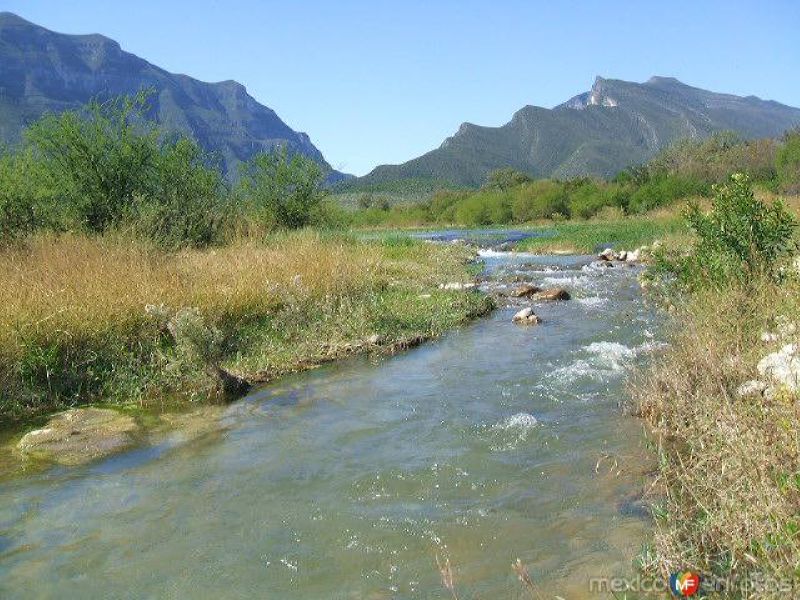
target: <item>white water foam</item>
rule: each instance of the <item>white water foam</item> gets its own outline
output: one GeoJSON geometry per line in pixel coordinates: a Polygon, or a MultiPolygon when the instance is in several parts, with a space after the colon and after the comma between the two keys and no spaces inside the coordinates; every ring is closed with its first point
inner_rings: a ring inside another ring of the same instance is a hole
{"type": "Polygon", "coordinates": [[[550,372],[547,378],[568,386],[574,386],[575,378],[587,378],[605,382],[609,377],[615,377],[620,375],[631,365],[633,360],[640,355],[649,353],[665,346],[665,342],[649,341],[632,348],[618,342],[601,341],[591,343],[583,347],[580,352],[586,355],[565,366],[557,368],[550,372]]]}
{"type": "Polygon", "coordinates": [[[491,426],[491,430],[496,443],[491,445],[490,449],[494,451],[506,451],[515,449],[521,443],[526,441],[531,431],[538,425],[538,420],[531,414],[522,412],[513,415],[491,426]]]}
{"type": "Polygon", "coordinates": [[[592,296],[590,297],[579,298],[575,300],[575,301],[585,307],[590,308],[598,308],[606,305],[610,299],[596,296],[592,296]]]}
{"type": "Polygon", "coordinates": [[[524,258],[541,256],[533,253],[522,252],[500,251],[489,248],[482,248],[477,251],[478,256],[481,257],[494,258],[505,257],[524,258]]]}

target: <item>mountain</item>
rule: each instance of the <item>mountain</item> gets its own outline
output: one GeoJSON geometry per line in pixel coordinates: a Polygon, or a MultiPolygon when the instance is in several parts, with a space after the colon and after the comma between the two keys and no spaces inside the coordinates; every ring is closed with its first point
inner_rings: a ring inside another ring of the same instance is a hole
{"type": "Polygon", "coordinates": [[[583,175],[611,176],[630,165],[645,162],[660,150],[682,138],[702,138],[721,131],[734,131],[746,138],[776,137],[800,123],[800,109],[751,96],[745,97],[716,93],[689,86],[669,77],[654,77],[642,84],[597,77],[590,91],[579,95],[552,109],[527,106],[516,112],[508,123],[499,127],[486,127],[465,123],[437,149],[400,165],[384,165],[347,185],[354,188],[376,186],[397,180],[432,180],[470,186],[480,185],[491,170],[509,166],[537,177],[565,178],[583,175]]]}
{"type": "Polygon", "coordinates": [[[268,151],[279,144],[310,157],[322,166],[331,182],[348,177],[332,169],[306,133],[294,131],[272,110],[250,96],[244,86],[234,81],[206,83],[181,74],[173,74],[121,49],[117,42],[101,35],[69,35],[53,32],[7,12],[0,12],[0,141],[10,144],[18,143],[23,127],[47,112],[58,112],[78,107],[93,98],[102,99],[136,92],[145,86],[154,88],[152,115],[167,129],[189,134],[207,150],[220,156],[227,173],[234,173],[237,165],[260,151],[268,151]]]}

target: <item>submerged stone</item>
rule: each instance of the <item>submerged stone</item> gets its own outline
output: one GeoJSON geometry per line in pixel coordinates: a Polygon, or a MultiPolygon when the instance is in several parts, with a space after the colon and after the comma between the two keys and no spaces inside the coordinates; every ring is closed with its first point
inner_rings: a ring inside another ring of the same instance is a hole
{"type": "Polygon", "coordinates": [[[17,449],[25,455],[67,465],[83,464],[122,450],[133,444],[135,440],[134,436],[140,427],[132,417],[111,409],[89,408],[80,408],[66,411],[55,415],[43,428],[29,432],[18,442],[17,449]]]}
{"type": "Polygon", "coordinates": [[[552,288],[537,293],[533,296],[535,300],[551,301],[570,300],[571,297],[568,291],[562,288],[552,288]]]}
{"type": "Polygon", "coordinates": [[[541,288],[535,285],[531,284],[524,284],[517,287],[511,291],[509,295],[512,297],[528,297],[541,291],[541,288]]]}

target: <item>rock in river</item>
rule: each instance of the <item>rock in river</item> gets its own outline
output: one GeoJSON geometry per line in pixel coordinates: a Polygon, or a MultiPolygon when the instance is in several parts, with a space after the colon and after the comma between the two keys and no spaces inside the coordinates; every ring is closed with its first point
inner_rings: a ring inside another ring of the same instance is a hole
{"type": "Polygon", "coordinates": [[[611,248],[607,248],[601,252],[598,256],[601,260],[608,261],[614,261],[617,257],[613,249],[611,248]]]}
{"type": "Polygon", "coordinates": [[[511,291],[509,295],[512,297],[528,297],[541,291],[540,287],[530,284],[522,284],[511,291]]]}
{"type": "Polygon", "coordinates": [[[76,465],[86,463],[124,449],[134,443],[134,436],[140,427],[132,417],[114,410],[94,408],[80,408],[66,411],[55,415],[43,428],[29,432],[20,441],[17,446],[18,450],[26,455],[53,461],[65,465],[76,465]]]}
{"type": "Polygon", "coordinates": [[[532,297],[536,300],[552,301],[563,300],[569,300],[571,297],[568,291],[562,288],[551,288],[537,293],[532,297]]]}
{"type": "Polygon", "coordinates": [[[539,324],[541,320],[534,312],[532,308],[528,307],[521,310],[514,315],[512,321],[516,323],[528,325],[534,325],[539,324]]]}

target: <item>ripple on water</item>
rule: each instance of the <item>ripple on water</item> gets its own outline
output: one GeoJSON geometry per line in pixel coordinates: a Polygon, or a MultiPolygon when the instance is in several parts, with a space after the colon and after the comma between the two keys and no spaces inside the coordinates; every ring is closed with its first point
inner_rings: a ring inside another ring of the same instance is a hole
{"type": "Polygon", "coordinates": [[[520,412],[498,422],[489,427],[489,433],[490,449],[493,451],[507,451],[515,449],[522,443],[526,441],[533,430],[538,424],[537,419],[530,413],[520,412]]]}

